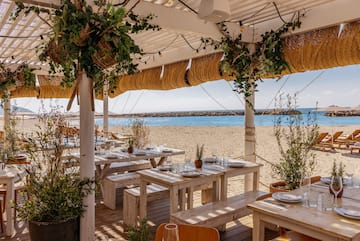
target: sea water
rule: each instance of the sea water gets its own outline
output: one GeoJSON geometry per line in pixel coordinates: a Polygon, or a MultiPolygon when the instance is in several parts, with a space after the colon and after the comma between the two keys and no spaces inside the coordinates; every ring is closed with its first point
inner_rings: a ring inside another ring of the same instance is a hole
{"type": "MultiPolygon", "coordinates": [[[[203,116],[159,117],[142,117],[146,125],[151,126],[244,126],[244,116],[228,115],[223,116],[203,116]]],[[[360,128],[360,116],[342,117],[331,117],[325,116],[325,112],[316,112],[317,125],[322,126],[340,126],[359,125],[360,128]]],[[[274,126],[274,120],[280,116],[277,115],[255,115],[255,126],[274,126]]],[[[129,126],[132,122],[134,118],[109,118],[109,126],[129,126]]],[[[303,120],[306,120],[308,113],[314,113],[314,109],[307,108],[305,109],[299,109],[302,113],[303,120]]],[[[104,120],[98,119],[94,121],[96,125],[102,125],[104,120]]],[[[284,118],[284,122],[287,117],[286,115],[282,115],[281,118],[284,118]]]]}

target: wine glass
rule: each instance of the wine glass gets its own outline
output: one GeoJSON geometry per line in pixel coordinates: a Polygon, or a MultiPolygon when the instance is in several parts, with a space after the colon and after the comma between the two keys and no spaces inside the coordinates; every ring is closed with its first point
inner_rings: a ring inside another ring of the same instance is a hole
{"type": "Polygon", "coordinates": [[[337,199],[338,195],[341,191],[343,187],[342,177],[340,176],[332,176],[331,179],[330,187],[335,196],[335,207],[339,206],[338,205],[338,201],[337,199]]]}
{"type": "Polygon", "coordinates": [[[163,241],[179,241],[179,237],[178,226],[176,224],[170,223],[168,224],[166,224],[164,228],[163,241]]]}

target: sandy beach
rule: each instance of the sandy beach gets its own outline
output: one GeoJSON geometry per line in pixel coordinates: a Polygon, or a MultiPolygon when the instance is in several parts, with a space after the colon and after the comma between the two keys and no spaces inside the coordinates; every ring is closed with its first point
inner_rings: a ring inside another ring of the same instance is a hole
{"type": "MultiPolygon", "coordinates": [[[[210,156],[214,155],[235,158],[241,158],[244,154],[244,127],[240,127],[192,126],[168,126],[164,127],[150,127],[150,143],[154,145],[162,145],[185,150],[193,160],[195,157],[196,144],[204,144],[205,148],[205,156],[210,156]]],[[[346,165],[345,170],[350,173],[354,173],[355,181],[360,182],[360,154],[358,153],[351,155],[349,150],[342,150],[336,149],[336,151],[315,151],[316,155],[317,165],[314,175],[329,176],[331,169],[333,160],[341,161],[346,165]]],[[[279,150],[273,132],[273,127],[269,126],[258,126],[256,129],[257,155],[263,158],[269,162],[276,162],[279,158],[279,150]]],[[[270,164],[258,157],[256,161],[264,165],[261,170],[261,182],[260,189],[267,190],[269,183],[279,179],[273,175],[270,164]]],[[[353,130],[359,129],[359,126],[320,126],[320,132],[327,132],[332,133],[336,131],[342,131],[346,134],[350,134],[353,130]]],[[[19,120],[17,123],[17,129],[27,131],[34,130],[37,121],[33,119],[29,120],[19,120]]],[[[127,127],[118,127],[110,126],[110,131],[117,133],[129,133],[127,127]]],[[[184,156],[177,156],[172,159],[175,162],[184,162],[184,156]]]]}

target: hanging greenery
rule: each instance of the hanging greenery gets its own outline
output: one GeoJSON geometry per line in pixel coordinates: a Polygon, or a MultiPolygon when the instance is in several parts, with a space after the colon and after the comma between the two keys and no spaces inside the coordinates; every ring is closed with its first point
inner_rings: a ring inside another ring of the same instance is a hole
{"type": "Polygon", "coordinates": [[[35,68],[31,68],[30,66],[26,64],[22,64],[18,66],[15,70],[12,70],[4,65],[5,64],[0,63],[0,91],[1,99],[3,100],[10,97],[9,96],[10,92],[16,89],[16,87],[35,87],[36,78],[34,72],[35,68]]]}
{"type": "Polygon", "coordinates": [[[61,5],[57,8],[52,10],[29,5],[25,5],[21,2],[17,2],[17,9],[13,14],[13,18],[18,17],[20,12],[27,14],[34,12],[47,24],[51,27],[51,32],[48,37],[43,35],[44,41],[41,47],[39,57],[41,61],[48,61],[50,65],[50,69],[51,73],[61,73],[64,75],[63,86],[68,87],[72,86],[79,74],[80,70],[84,70],[93,82],[95,90],[101,91],[106,78],[109,82],[110,91],[115,88],[117,79],[108,77],[123,74],[131,74],[135,72],[138,65],[133,63],[133,59],[141,56],[143,52],[130,36],[144,30],[160,30],[159,26],[150,23],[154,16],[151,14],[145,17],[140,17],[131,11],[128,12],[124,7],[116,7],[105,0],[94,0],[94,6],[90,6],[85,0],[62,0],[61,5]]]}
{"type": "Polygon", "coordinates": [[[251,96],[252,90],[253,87],[256,91],[257,81],[261,81],[264,76],[278,76],[286,69],[290,69],[284,57],[281,38],[283,34],[300,27],[301,23],[298,16],[296,20],[289,22],[284,22],[282,26],[276,30],[268,31],[261,35],[262,40],[254,44],[254,51],[250,50],[252,44],[247,43],[242,41],[242,36],[241,34],[234,38],[228,30],[224,22],[217,24],[223,36],[219,42],[208,37],[201,40],[207,46],[211,45],[216,49],[222,49],[224,53],[224,57],[219,65],[219,69],[220,73],[225,74],[234,79],[237,92],[244,94],[245,97],[251,96]]]}

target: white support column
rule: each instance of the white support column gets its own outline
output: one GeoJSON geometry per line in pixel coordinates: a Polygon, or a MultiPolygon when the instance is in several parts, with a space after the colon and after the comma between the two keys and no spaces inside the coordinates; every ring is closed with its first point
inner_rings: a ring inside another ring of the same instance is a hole
{"type": "MultiPolygon", "coordinates": [[[[251,92],[251,96],[250,96],[246,98],[245,109],[245,160],[252,162],[256,162],[256,145],[255,124],[254,120],[255,96],[254,89],[252,89],[251,92]]],[[[249,174],[245,176],[245,181],[244,185],[245,187],[245,191],[249,191],[252,190],[253,184],[253,178],[252,174],[249,174]]]]}
{"type": "MultiPolygon", "coordinates": [[[[9,128],[10,124],[10,112],[11,110],[10,99],[9,97],[5,99],[3,104],[4,104],[3,108],[4,114],[4,122],[3,126],[4,136],[4,150],[7,149],[8,144],[6,140],[7,131],[5,131],[9,128]]],[[[10,96],[10,93],[7,94],[10,96]]]]}
{"type": "MultiPolygon", "coordinates": [[[[79,87],[80,91],[80,174],[81,178],[87,177],[91,178],[95,178],[94,147],[94,113],[91,108],[91,95],[92,87],[88,78],[85,72],[83,72],[79,87]]],[[[95,195],[96,194],[92,193],[84,198],[83,203],[86,210],[81,218],[80,223],[80,241],[93,241],[95,238],[95,195]]]]}
{"type": "Polygon", "coordinates": [[[108,114],[109,110],[108,103],[108,88],[109,90],[108,80],[106,80],[104,81],[103,94],[103,131],[106,135],[107,134],[109,130],[108,129],[108,114]]]}

